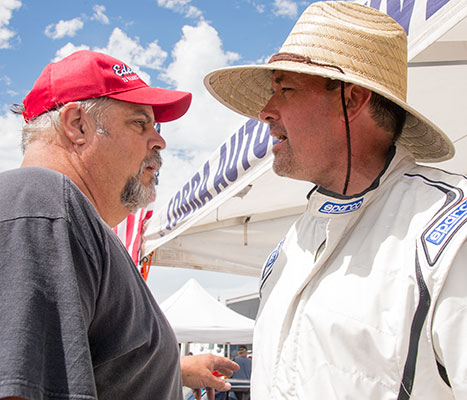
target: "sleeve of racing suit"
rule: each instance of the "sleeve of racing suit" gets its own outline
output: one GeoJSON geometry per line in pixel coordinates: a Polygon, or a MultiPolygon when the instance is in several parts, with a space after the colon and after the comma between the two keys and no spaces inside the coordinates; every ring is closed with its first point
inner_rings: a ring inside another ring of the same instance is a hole
{"type": "Polygon", "coordinates": [[[432,328],[434,348],[439,362],[443,365],[446,370],[449,381],[452,388],[455,399],[467,399],[467,302],[467,242],[464,242],[452,264],[444,286],[440,294],[434,315],[432,328]]]}

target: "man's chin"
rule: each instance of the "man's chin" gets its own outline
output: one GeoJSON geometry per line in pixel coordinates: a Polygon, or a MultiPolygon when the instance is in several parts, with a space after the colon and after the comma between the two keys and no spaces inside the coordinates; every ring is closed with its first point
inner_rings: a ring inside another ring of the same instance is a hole
{"type": "Polygon", "coordinates": [[[129,213],[133,213],[132,214],[138,211],[139,209],[144,208],[145,208],[155,200],[155,194],[154,197],[150,200],[142,200],[137,203],[129,205],[130,204],[125,204],[125,206],[129,211],[129,213]]]}
{"type": "Polygon", "coordinates": [[[138,208],[144,208],[148,206],[150,204],[155,201],[156,197],[156,193],[153,187],[147,187],[143,197],[141,197],[138,202],[138,208]]]}
{"type": "Polygon", "coordinates": [[[276,163],[274,163],[273,166],[273,170],[276,174],[277,175],[283,177],[288,177],[290,173],[289,168],[285,168],[283,165],[276,163]]]}
{"type": "Polygon", "coordinates": [[[155,201],[156,196],[155,183],[154,177],[149,184],[145,185],[141,180],[134,179],[129,181],[125,187],[121,197],[122,203],[132,213],[136,212],[138,209],[147,207],[151,203],[155,201]]]}

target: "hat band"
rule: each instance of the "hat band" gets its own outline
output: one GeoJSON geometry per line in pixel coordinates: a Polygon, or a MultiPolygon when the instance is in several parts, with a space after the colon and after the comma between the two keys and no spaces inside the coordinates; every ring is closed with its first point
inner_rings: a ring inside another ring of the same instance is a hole
{"type": "Polygon", "coordinates": [[[339,67],[334,65],[328,64],[319,63],[311,60],[309,57],[296,54],[292,53],[283,52],[274,54],[268,62],[268,64],[279,61],[288,61],[304,63],[321,67],[337,69],[340,73],[345,74],[343,70],[339,67]]]}

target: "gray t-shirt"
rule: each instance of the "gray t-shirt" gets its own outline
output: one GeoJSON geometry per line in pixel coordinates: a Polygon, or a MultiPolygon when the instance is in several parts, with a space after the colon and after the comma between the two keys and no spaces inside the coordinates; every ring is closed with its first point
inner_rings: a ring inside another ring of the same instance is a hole
{"type": "Polygon", "coordinates": [[[109,227],[100,219],[91,203],[66,176],[44,168],[23,168],[0,173],[0,397],[17,396],[29,399],[148,399],[177,400],[183,398],[177,341],[171,328],[125,249],[109,227]]]}

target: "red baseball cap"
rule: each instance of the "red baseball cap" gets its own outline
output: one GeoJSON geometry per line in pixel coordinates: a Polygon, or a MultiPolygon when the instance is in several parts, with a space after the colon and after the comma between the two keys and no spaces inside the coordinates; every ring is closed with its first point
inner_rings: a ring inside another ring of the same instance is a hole
{"type": "Polygon", "coordinates": [[[107,55],[93,51],[83,50],[78,51],[59,61],[46,66],[30,91],[23,101],[25,109],[23,113],[24,118],[27,122],[45,112],[70,102],[106,96],[120,101],[153,106],[155,122],[168,122],[178,119],[186,113],[190,105],[192,97],[191,93],[165,89],[149,87],[128,65],[119,60],[107,55]]]}

